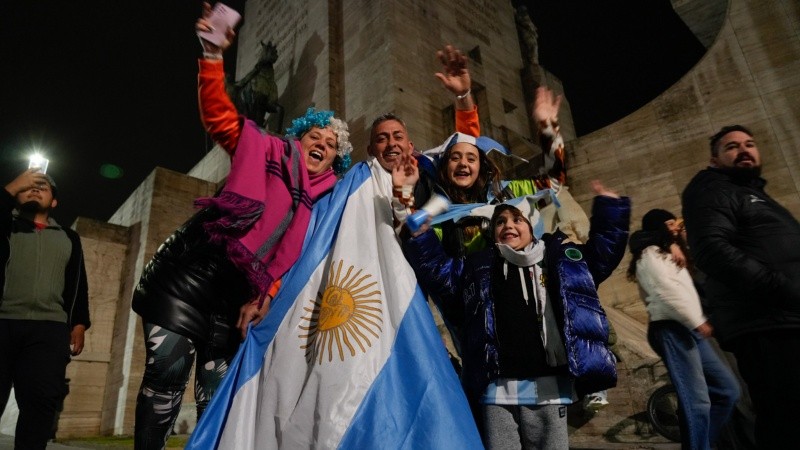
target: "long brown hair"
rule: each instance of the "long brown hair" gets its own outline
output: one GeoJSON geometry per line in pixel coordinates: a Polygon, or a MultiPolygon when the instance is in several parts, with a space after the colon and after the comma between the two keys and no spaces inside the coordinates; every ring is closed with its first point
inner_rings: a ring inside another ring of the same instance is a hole
{"type": "Polygon", "coordinates": [[[448,177],[447,172],[447,166],[453,146],[452,145],[442,154],[438,167],[438,172],[439,184],[450,199],[452,203],[458,204],[473,203],[483,203],[487,201],[487,195],[490,189],[494,197],[499,196],[501,192],[500,181],[502,176],[499,167],[492,161],[488,158],[484,152],[478,149],[479,159],[479,174],[474,184],[469,189],[464,189],[454,185],[448,177]]]}

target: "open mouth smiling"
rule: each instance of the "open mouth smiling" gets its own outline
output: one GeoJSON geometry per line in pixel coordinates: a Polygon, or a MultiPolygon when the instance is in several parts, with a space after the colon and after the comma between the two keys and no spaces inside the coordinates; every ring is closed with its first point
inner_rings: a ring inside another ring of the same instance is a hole
{"type": "Polygon", "coordinates": [[[387,160],[391,160],[399,156],[400,152],[396,150],[391,150],[383,153],[383,157],[387,160]]]}
{"type": "Polygon", "coordinates": [[[501,240],[503,241],[507,241],[519,237],[516,233],[510,232],[506,232],[501,234],[501,240]]]}
{"type": "Polygon", "coordinates": [[[324,157],[324,153],[318,150],[312,150],[308,152],[310,157],[319,161],[323,161],[324,157]]]}

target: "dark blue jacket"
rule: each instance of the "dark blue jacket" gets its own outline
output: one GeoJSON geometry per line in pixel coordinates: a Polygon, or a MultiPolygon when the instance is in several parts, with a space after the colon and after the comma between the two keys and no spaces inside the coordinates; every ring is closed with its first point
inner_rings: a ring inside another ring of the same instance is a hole
{"type": "MultiPolygon", "coordinates": [[[[627,241],[630,215],[630,201],[626,198],[595,197],[589,241],[584,245],[563,241],[568,237],[560,232],[543,236],[546,246],[545,257],[547,272],[547,287],[567,351],[569,374],[574,377],[579,395],[616,386],[615,360],[608,347],[608,323],[598,298],[596,286],[610,275],[624,256],[627,241]]],[[[463,259],[448,257],[432,230],[404,242],[404,249],[422,287],[444,304],[456,302],[463,305],[465,316],[461,338],[463,367],[462,382],[468,395],[474,398],[482,393],[490,382],[498,377],[499,369],[491,278],[492,265],[503,262],[494,247],[470,255],[463,259]]]]}

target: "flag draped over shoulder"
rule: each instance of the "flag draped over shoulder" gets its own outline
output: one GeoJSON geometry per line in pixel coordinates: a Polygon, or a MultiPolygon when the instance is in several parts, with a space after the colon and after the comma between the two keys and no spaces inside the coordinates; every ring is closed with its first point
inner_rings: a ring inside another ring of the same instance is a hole
{"type": "Polygon", "coordinates": [[[302,255],[286,276],[266,318],[247,337],[189,442],[186,449],[319,448],[409,448],[481,448],[481,442],[464,395],[444,349],[424,297],[394,235],[390,206],[369,164],[361,163],[352,168],[331,193],[316,203],[302,255]]]}

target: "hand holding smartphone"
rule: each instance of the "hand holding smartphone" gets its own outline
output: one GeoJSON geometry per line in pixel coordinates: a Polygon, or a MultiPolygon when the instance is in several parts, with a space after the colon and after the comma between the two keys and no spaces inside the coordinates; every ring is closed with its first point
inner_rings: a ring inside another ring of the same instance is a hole
{"type": "Polygon", "coordinates": [[[200,38],[208,41],[216,46],[221,47],[225,41],[228,28],[235,28],[241,19],[241,15],[238,12],[224,4],[218,2],[213,7],[210,16],[206,18],[212,28],[210,31],[198,31],[197,34],[200,38]]]}
{"type": "Polygon", "coordinates": [[[39,172],[44,174],[47,170],[49,162],[50,161],[37,153],[30,156],[29,160],[29,164],[28,169],[35,169],[39,172]]]}

